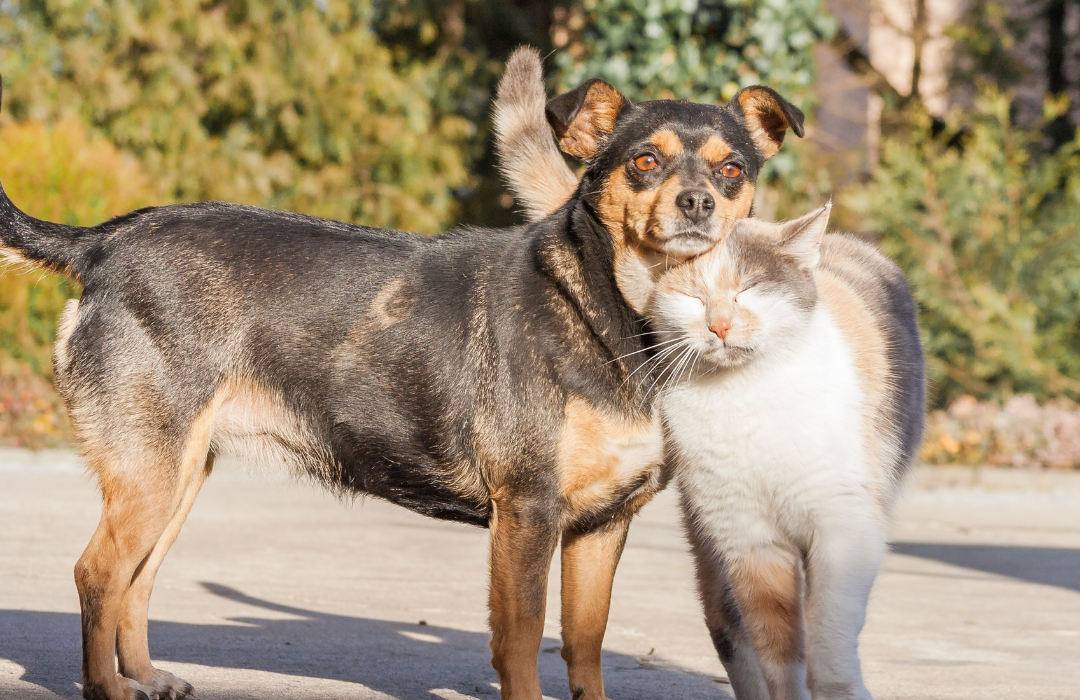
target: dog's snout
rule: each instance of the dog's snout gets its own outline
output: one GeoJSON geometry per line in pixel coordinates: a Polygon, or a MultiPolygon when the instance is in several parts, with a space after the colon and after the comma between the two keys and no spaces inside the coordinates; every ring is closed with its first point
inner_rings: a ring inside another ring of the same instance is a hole
{"type": "Polygon", "coordinates": [[[707,191],[687,189],[680,193],[676,200],[676,205],[688,219],[696,223],[711,215],[715,206],[715,201],[707,191]]]}

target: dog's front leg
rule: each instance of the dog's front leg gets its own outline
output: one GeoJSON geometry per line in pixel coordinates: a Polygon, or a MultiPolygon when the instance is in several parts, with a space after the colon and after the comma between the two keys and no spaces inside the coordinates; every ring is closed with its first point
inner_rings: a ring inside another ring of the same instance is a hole
{"type": "Polygon", "coordinates": [[[493,499],[493,512],[490,524],[490,586],[489,593],[492,663],[499,676],[502,700],[540,700],[542,696],[537,669],[537,657],[544,630],[547,581],[551,561],[558,538],[554,515],[542,506],[528,502],[528,497],[519,495],[493,499]]]}
{"type": "Polygon", "coordinates": [[[601,665],[601,649],[608,619],[613,577],[624,546],[631,518],[627,517],[611,521],[600,528],[586,533],[564,533],[562,543],[562,630],[563,638],[562,655],[567,664],[571,698],[575,700],[606,700],[601,665]]]}

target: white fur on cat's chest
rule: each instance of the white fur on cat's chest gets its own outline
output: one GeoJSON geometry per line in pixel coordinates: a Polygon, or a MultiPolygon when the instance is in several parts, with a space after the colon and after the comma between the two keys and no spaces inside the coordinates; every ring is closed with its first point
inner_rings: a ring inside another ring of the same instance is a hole
{"type": "Polygon", "coordinates": [[[742,367],[697,377],[667,391],[662,403],[665,421],[677,452],[682,456],[677,477],[687,497],[723,518],[738,518],[740,513],[769,519],[782,530],[807,531],[807,517],[816,518],[832,510],[843,510],[865,499],[868,476],[864,439],[863,398],[851,350],[823,304],[818,305],[800,342],[795,347],[763,357],[742,367]]]}

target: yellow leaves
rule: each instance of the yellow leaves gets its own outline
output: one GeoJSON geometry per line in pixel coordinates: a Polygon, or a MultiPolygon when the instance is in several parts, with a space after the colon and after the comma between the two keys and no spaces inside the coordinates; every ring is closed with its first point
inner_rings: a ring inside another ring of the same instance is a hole
{"type": "MultiPolygon", "coordinates": [[[[64,117],[52,128],[37,122],[9,123],[0,128],[0,176],[5,189],[16,205],[31,215],[47,220],[80,225],[92,225],[135,208],[163,202],[163,197],[134,159],[123,154],[105,139],[91,137],[74,117],[64,117]]],[[[48,273],[8,266],[0,269],[0,354],[24,362],[40,375],[49,377],[51,350],[56,322],[65,300],[78,292],[73,284],[48,273]]]]}
{"type": "Polygon", "coordinates": [[[135,208],[163,203],[164,199],[143,172],[135,159],[120,152],[108,140],[90,138],[85,128],[72,116],[63,118],[52,128],[38,122],[10,123],[0,129],[0,178],[7,193],[19,208],[38,218],[77,225],[92,225],[135,208]]]}

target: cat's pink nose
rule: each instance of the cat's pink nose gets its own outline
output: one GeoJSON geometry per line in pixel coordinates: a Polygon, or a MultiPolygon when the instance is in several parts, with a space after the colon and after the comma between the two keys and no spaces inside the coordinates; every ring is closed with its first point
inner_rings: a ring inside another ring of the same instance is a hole
{"type": "Polygon", "coordinates": [[[709,329],[722,340],[726,340],[726,336],[730,330],[732,325],[730,320],[718,320],[709,329]]]}

